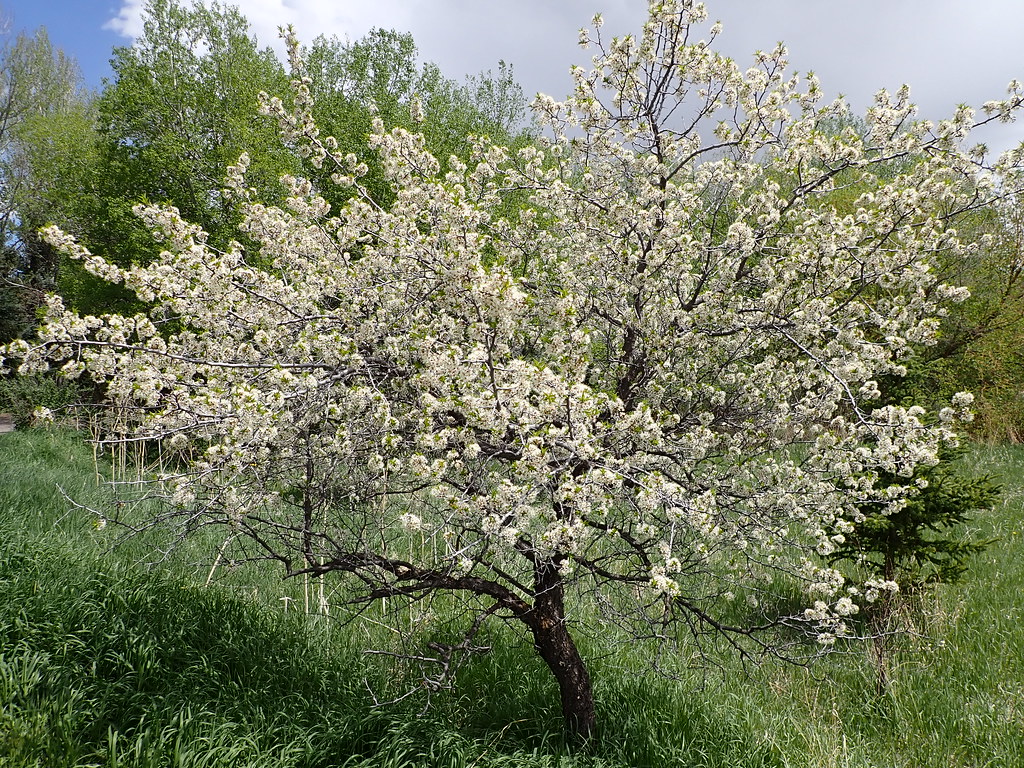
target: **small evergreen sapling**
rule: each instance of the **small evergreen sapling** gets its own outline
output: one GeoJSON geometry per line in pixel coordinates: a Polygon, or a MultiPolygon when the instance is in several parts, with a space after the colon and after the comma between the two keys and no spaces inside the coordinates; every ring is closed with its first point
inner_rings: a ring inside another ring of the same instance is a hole
{"type": "Polygon", "coordinates": [[[984,549],[991,541],[964,540],[956,535],[955,529],[970,521],[975,512],[991,509],[998,500],[1000,489],[991,475],[971,476],[963,473],[956,463],[963,453],[963,448],[944,448],[940,454],[938,464],[930,467],[919,466],[910,479],[887,473],[880,475],[878,487],[917,485],[924,487],[898,511],[887,515],[879,503],[869,502],[862,507],[864,518],[829,557],[832,562],[853,561],[863,565],[875,575],[898,584],[901,593],[913,596],[932,583],[955,583],[966,570],[968,558],[984,549]]]}
{"type": "Polygon", "coordinates": [[[986,548],[992,541],[966,538],[960,531],[976,512],[992,509],[999,499],[1000,487],[989,474],[978,476],[966,474],[958,463],[964,452],[963,448],[946,447],[940,450],[938,463],[929,467],[919,465],[909,478],[892,473],[881,473],[876,487],[885,488],[892,486],[921,488],[897,511],[891,512],[875,501],[862,505],[863,518],[827,558],[831,564],[856,563],[866,577],[862,582],[870,599],[864,613],[869,625],[878,672],[878,691],[884,693],[888,681],[889,639],[894,631],[899,607],[909,607],[908,598],[920,595],[927,587],[939,583],[956,583],[966,571],[968,559],[986,548]]]}

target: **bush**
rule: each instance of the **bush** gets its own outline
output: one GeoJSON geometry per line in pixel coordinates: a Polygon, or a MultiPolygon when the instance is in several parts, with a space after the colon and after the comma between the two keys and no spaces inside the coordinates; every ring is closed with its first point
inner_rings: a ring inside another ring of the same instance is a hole
{"type": "Polygon", "coordinates": [[[0,412],[13,414],[15,425],[19,428],[25,428],[31,424],[34,410],[39,407],[47,408],[53,412],[70,414],[75,407],[83,402],[83,387],[79,382],[60,379],[48,372],[25,376],[9,376],[0,378],[0,412]]]}

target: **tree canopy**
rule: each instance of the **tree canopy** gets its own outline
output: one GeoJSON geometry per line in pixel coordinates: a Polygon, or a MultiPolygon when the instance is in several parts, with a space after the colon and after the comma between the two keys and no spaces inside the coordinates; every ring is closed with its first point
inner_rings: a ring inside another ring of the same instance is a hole
{"type": "Polygon", "coordinates": [[[61,51],[54,49],[44,28],[31,35],[22,34],[4,39],[0,48],[0,340],[8,340],[27,331],[35,320],[34,310],[44,289],[52,289],[55,270],[52,253],[35,235],[31,225],[38,202],[47,193],[37,185],[33,162],[41,155],[54,149],[52,143],[37,140],[49,123],[78,120],[83,112],[85,100],[76,63],[61,51]]]}
{"type": "MultiPolygon", "coordinates": [[[[22,229],[31,233],[52,222],[123,265],[153,259],[159,251],[131,211],[141,201],[172,205],[207,231],[212,243],[222,247],[237,235],[238,215],[218,191],[225,169],[245,150],[250,158],[249,182],[269,204],[283,202],[279,176],[308,174],[328,190],[331,184],[280,141],[274,121],[254,118],[260,92],[286,96],[289,78],[275,54],[257,40],[238,8],[218,2],[186,4],[173,0],[146,0],[142,35],[129,46],[115,48],[111,62],[113,75],[90,106],[54,116],[36,127],[29,143],[31,186],[49,190],[22,229]]],[[[374,112],[390,126],[409,123],[409,102],[415,96],[431,106],[431,119],[425,127],[432,149],[445,160],[452,154],[469,157],[468,133],[491,133],[502,142],[522,130],[523,98],[508,69],[459,84],[441,74],[435,65],[420,63],[412,36],[376,29],[363,39],[352,42],[320,37],[303,54],[317,71],[316,118],[377,175],[375,156],[366,145],[374,112]]],[[[62,262],[57,287],[69,304],[85,311],[135,311],[139,304],[130,294],[96,280],[76,264],[62,262]]],[[[389,194],[383,182],[373,189],[378,196],[389,194]]],[[[343,202],[342,194],[331,196],[334,203],[343,202]]]]}

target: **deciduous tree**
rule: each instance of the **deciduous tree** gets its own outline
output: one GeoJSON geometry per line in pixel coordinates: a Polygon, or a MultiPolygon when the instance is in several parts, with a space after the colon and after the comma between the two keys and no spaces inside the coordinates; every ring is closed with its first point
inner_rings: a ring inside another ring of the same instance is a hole
{"type": "Polygon", "coordinates": [[[60,50],[54,49],[44,28],[31,35],[23,33],[0,42],[0,340],[6,341],[30,329],[34,324],[36,306],[41,299],[43,289],[52,289],[56,270],[51,249],[34,237],[28,225],[32,207],[37,195],[27,160],[27,148],[32,136],[48,123],[60,121],[84,108],[86,97],[81,88],[77,64],[60,50]]]}
{"type": "MultiPolygon", "coordinates": [[[[462,624],[467,637],[440,648],[443,656],[467,648],[484,622],[501,620],[523,628],[556,678],[568,729],[584,737],[593,732],[595,711],[588,669],[573,633],[591,615],[655,643],[721,638],[741,651],[786,652],[772,626],[805,626],[827,648],[863,596],[834,570],[812,564],[844,539],[866,505],[897,512],[905,502],[903,485],[875,484],[881,473],[906,475],[935,462],[968,398],[959,398],[936,424],[912,404],[876,406],[879,377],[900,374],[912,344],[933,342],[942,302],[963,297],[932,274],[935,255],[972,251],[946,226],[947,214],[987,204],[1015,183],[1022,154],[1011,151],[985,176],[985,156],[960,149],[976,119],[966,106],[941,124],[916,123],[908,92],[878,93],[863,136],[829,130],[843,104],[823,105],[817,80],[788,74],[784,46],[757,54],[749,69],[717,53],[700,3],[655,1],[641,35],[605,40],[598,18],[580,42],[597,50],[593,69],[574,68],[575,92],[563,102],[540,96],[533,106],[546,138],[516,151],[479,141],[470,162],[451,161],[445,173],[419,134],[377,122],[371,140],[393,192],[393,205],[382,207],[360,182],[366,166],[315,127],[309,81],[293,38],[294,108],[268,96],[263,110],[279,119],[286,140],[353,194],[334,210],[309,181],[289,176],[284,206],[265,205],[246,182],[247,157],[231,167],[226,186],[255,254],[234,243],[219,247],[174,209],[144,204],[137,211],[165,248],[153,264],[122,268],[51,229],[47,236],[100,276],[127,286],[152,308],[148,316],[79,316],[53,297],[37,342],[11,344],[5,356],[26,373],[52,365],[102,382],[122,425],[110,440],[155,440],[181,463],[155,481],[185,531],[218,524],[235,531],[243,556],[272,558],[289,573],[339,579],[351,604],[437,602],[436,617],[462,624]],[[773,615],[766,606],[782,583],[801,585],[809,609],[790,618],[773,615]],[[851,213],[838,213],[829,196],[844,173],[866,184],[851,213]],[[739,622],[733,598],[766,605],[739,622]],[[529,202],[512,213],[502,200],[526,190],[529,202]],[[925,158],[893,176],[887,169],[906,156],[925,158]]],[[[986,113],[1009,119],[1022,103],[1016,84],[1007,100],[986,104],[986,113]]]]}

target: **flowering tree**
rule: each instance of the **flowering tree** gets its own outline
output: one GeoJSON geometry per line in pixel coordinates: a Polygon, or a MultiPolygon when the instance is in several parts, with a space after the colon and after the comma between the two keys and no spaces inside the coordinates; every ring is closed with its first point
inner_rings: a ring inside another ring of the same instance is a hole
{"type": "MultiPolygon", "coordinates": [[[[975,120],[967,107],[938,125],[914,121],[908,94],[879,93],[863,134],[830,131],[844,104],[821,105],[818,83],[787,75],[785,48],[759,54],[748,71],[712,50],[717,24],[700,40],[701,4],[653,1],[643,34],[605,41],[597,18],[580,43],[597,48],[593,69],[574,68],[575,91],[564,103],[540,96],[534,106],[547,138],[516,152],[481,142],[468,165],[453,158],[443,176],[419,135],[377,124],[372,138],[395,194],[393,206],[381,208],[359,183],[365,167],[320,135],[311,118],[309,84],[292,38],[295,107],[265,98],[263,112],[278,117],[287,143],[354,192],[342,209],[333,211],[307,180],[287,177],[287,206],[263,206],[245,182],[246,158],[230,169],[226,189],[244,215],[242,230],[260,253],[215,249],[173,209],[140,205],[138,213],[167,248],[155,264],[125,269],[91,254],[55,229],[47,235],[98,275],[126,285],[152,308],[147,316],[78,316],[53,296],[37,342],[10,344],[5,353],[27,372],[57,363],[65,374],[105,382],[108,401],[126,423],[112,440],[155,440],[181,462],[157,481],[185,526],[229,525],[253,551],[282,563],[288,573],[344,577],[352,602],[445,600],[445,610],[468,626],[463,650],[486,619],[523,625],[558,682],[569,730],[590,735],[595,717],[589,674],[571,633],[588,616],[602,616],[644,637],[670,641],[677,626],[727,639],[739,649],[777,649],[759,628],[725,620],[735,595],[754,601],[782,578],[801,584],[812,607],[795,618],[831,643],[864,596],[814,559],[841,543],[866,502],[900,508],[905,486],[874,487],[879,472],[907,475],[933,462],[971,398],[962,395],[931,424],[918,407],[872,407],[880,375],[898,374],[911,345],[932,341],[941,302],[963,292],[937,283],[928,266],[937,253],[971,255],[947,221],[1005,192],[981,170],[985,153],[959,149],[975,120]],[[850,182],[865,186],[852,213],[838,214],[830,196],[850,182]]],[[[986,104],[986,119],[1009,118],[1022,102],[1015,85],[1007,101],[986,104]]],[[[1012,181],[1020,156],[1014,151],[997,166],[1012,181]]]]}

